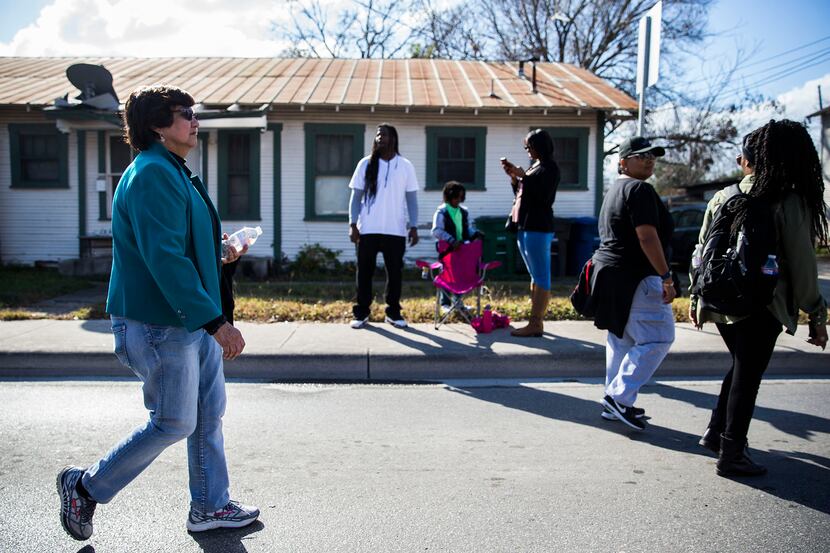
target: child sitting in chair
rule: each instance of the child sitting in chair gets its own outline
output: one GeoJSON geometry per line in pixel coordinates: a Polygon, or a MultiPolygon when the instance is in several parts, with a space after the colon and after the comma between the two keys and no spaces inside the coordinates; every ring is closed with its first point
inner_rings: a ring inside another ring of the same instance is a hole
{"type": "MultiPolygon", "coordinates": [[[[468,211],[461,203],[465,201],[466,195],[465,187],[459,182],[455,181],[448,181],[443,188],[443,196],[444,202],[438,206],[433,217],[432,234],[436,240],[436,247],[440,257],[450,251],[457,250],[463,243],[477,239],[483,238],[483,234],[475,228],[468,211]]],[[[451,298],[445,291],[441,297],[441,305],[444,312],[448,311],[452,304],[451,298]]]]}

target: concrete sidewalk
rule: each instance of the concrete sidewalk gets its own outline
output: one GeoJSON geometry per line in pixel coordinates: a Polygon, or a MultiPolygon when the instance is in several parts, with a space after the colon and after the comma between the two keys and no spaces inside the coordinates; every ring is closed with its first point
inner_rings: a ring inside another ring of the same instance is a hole
{"type": "MultiPolygon", "coordinates": [[[[604,376],[605,334],[586,321],[547,322],[544,338],[521,339],[510,337],[508,330],[497,330],[490,334],[478,335],[467,325],[449,325],[435,331],[430,324],[416,324],[403,331],[386,324],[376,323],[356,331],[345,324],[302,323],[237,323],[247,342],[245,353],[237,360],[226,363],[226,375],[230,377],[275,380],[403,381],[475,378],[548,378],[604,376]]],[[[0,323],[0,377],[132,376],[131,372],[119,364],[113,354],[109,321],[26,320],[0,323]]],[[[730,359],[714,325],[708,325],[700,332],[688,324],[677,324],[676,341],[658,374],[684,376],[721,376],[729,369],[730,359]]],[[[830,375],[830,353],[806,343],[807,327],[800,327],[795,337],[782,333],[767,374],[790,375],[830,375]]]]}

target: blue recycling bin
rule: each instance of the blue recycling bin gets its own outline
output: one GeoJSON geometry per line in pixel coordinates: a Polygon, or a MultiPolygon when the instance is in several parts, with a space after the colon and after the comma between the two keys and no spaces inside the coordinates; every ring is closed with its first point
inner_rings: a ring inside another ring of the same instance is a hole
{"type": "Polygon", "coordinates": [[[571,220],[571,227],[567,251],[567,256],[566,271],[568,275],[575,275],[579,273],[583,265],[593,254],[599,245],[598,219],[594,217],[579,217],[571,220]]]}

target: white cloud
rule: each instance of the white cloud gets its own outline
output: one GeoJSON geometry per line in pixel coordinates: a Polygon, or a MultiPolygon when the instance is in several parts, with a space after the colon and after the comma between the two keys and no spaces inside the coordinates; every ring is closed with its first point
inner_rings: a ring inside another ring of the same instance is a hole
{"type": "Polygon", "coordinates": [[[168,56],[276,56],[288,45],[273,32],[273,22],[287,17],[286,3],[251,0],[87,0],[57,0],[43,8],[35,22],[17,32],[9,43],[0,43],[0,56],[130,56],[145,57],[168,56]]]}

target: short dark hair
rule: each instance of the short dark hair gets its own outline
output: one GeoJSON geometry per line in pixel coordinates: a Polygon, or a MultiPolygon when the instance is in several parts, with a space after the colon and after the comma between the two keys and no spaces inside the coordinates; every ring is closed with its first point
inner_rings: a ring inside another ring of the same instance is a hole
{"type": "Polygon", "coordinates": [[[526,137],[527,145],[533,149],[539,157],[539,160],[548,161],[553,159],[554,149],[553,140],[547,131],[537,128],[538,129],[531,130],[526,137]]]}
{"type": "Polygon", "coordinates": [[[466,194],[466,190],[462,183],[453,180],[446,183],[443,188],[443,198],[446,203],[449,203],[452,199],[459,198],[464,201],[466,194]]]}
{"type": "Polygon", "coordinates": [[[163,128],[172,125],[174,116],[173,108],[178,106],[185,107],[193,106],[195,102],[190,94],[179,88],[166,85],[155,85],[140,88],[132,92],[126,102],[123,117],[125,132],[125,140],[132,148],[142,151],[149,149],[153,142],[157,141],[159,136],[152,127],[163,128]]]}

